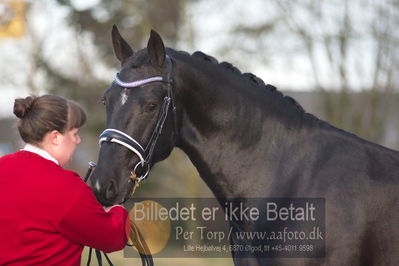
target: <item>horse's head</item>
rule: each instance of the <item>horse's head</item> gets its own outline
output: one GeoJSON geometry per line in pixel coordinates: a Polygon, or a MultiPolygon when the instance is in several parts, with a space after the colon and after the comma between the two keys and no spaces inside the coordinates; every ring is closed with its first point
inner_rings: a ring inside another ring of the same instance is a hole
{"type": "Polygon", "coordinates": [[[101,134],[100,139],[101,146],[97,165],[91,177],[91,183],[97,199],[104,205],[110,205],[124,201],[129,195],[133,187],[132,175],[140,179],[146,178],[150,168],[155,162],[165,159],[171,152],[176,142],[177,136],[177,123],[172,88],[172,60],[167,56],[162,39],[156,32],[152,31],[146,48],[134,53],[127,42],[123,39],[115,25],[112,31],[112,39],[114,51],[122,66],[113,83],[104,93],[103,100],[106,109],[107,123],[107,129],[101,134]]]}

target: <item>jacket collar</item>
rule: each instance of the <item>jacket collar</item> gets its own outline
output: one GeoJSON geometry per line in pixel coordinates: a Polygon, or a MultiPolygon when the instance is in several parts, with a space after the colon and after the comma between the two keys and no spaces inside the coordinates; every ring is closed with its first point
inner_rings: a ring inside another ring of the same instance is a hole
{"type": "Polygon", "coordinates": [[[46,151],[36,146],[30,144],[26,144],[24,148],[21,150],[31,152],[37,154],[42,157],[48,160],[52,161],[57,164],[59,165],[59,162],[52,156],[46,151]]]}

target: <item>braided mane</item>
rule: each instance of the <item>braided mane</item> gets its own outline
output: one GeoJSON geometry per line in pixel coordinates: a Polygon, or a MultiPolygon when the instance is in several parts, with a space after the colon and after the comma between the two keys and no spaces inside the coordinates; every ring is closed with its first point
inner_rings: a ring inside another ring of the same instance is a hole
{"type": "MultiPolygon", "coordinates": [[[[285,96],[284,94],[277,90],[277,88],[269,84],[265,84],[265,83],[262,79],[255,75],[251,73],[241,73],[241,71],[229,62],[223,62],[219,63],[217,59],[204,53],[200,51],[195,51],[191,56],[220,66],[227,70],[242,76],[243,77],[259,86],[264,88],[273,93],[277,95],[296,107],[296,109],[302,112],[305,112],[304,108],[299,104],[296,100],[289,96],[285,96]]],[[[184,52],[182,52],[188,55],[190,55],[188,53],[184,52]]]]}

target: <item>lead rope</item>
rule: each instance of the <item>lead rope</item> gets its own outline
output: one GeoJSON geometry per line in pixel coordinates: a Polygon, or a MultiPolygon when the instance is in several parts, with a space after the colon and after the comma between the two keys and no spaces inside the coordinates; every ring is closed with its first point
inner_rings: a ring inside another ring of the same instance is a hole
{"type": "MultiPolygon", "coordinates": [[[[101,252],[105,255],[104,256],[109,264],[111,266],[113,266],[114,265],[110,259],[105,252],[98,250],[95,249],[95,252],[97,260],[99,266],[102,266],[102,257],[101,252]]],[[[88,257],[87,266],[89,266],[91,262],[91,259],[93,248],[90,247],[89,249],[89,253],[88,257]]]]}
{"type": "MultiPolygon", "coordinates": [[[[135,246],[137,249],[141,258],[142,266],[153,266],[153,261],[152,256],[148,247],[142,235],[136,225],[134,223],[130,225],[134,232],[134,237],[131,244],[126,244],[129,246],[135,246]]],[[[114,265],[106,253],[99,250],[95,249],[96,258],[99,266],[102,266],[102,253],[110,266],[114,266],[114,265]]],[[[130,177],[134,183],[134,186],[131,195],[133,195],[135,191],[140,185],[141,180],[137,178],[137,177],[133,172],[130,177]]],[[[89,162],[89,168],[85,176],[84,181],[86,184],[92,172],[96,165],[94,162],[89,162]]],[[[91,246],[89,249],[89,253],[88,257],[87,266],[90,266],[93,248],[91,246]]]]}
{"type": "MultiPolygon", "coordinates": [[[[128,246],[135,246],[140,256],[142,261],[142,265],[144,266],[148,265],[149,266],[153,266],[153,259],[150,251],[143,237],[136,224],[135,223],[131,223],[130,227],[134,234],[133,239],[134,240],[130,239],[132,242],[132,244],[128,244],[128,246]]],[[[134,193],[139,186],[142,181],[142,179],[137,178],[137,175],[133,172],[131,172],[130,178],[134,184],[131,194],[131,198],[132,197],[134,193]]]]}
{"type": "MultiPolygon", "coordinates": [[[[102,266],[102,257],[101,253],[103,253],[106,259],[110,266],[113,266],[113,264],[111,260],[109,258],[106,253],[95,249],[95,252],[97,260],[99,266],[102,266]]],[[[96,165],[93,161],[89,162],[89,167],[85,176],[84,181],[86,184],[92,172],[96,165]]],[[[91,262],[91,258],[93,249],[91,246],[89,249],[89,253],[88,257],[87,266],[89,266],[91,262]]]]}

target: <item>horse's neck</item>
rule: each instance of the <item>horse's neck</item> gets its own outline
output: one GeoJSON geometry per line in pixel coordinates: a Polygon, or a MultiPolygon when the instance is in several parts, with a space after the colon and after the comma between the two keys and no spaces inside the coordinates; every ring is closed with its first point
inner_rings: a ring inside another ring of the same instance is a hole
{"type": "MultiPolygon", "coordinates": [[[[273,175],[273,160],[278,160],[280,154],[289,143],[286,139],[291,135],[298,123],[287,124],[284,115],[289,116],[290,112],[286,114],[280,110],[269,110],[266,98],[268,93],[255,90],[260,88],[249,88],[243,93],[242,83],[229,80],[223,80],[218,77],[212,80],[206,79],[206,73],[192,70],[186,65],[181,74],[191,77],[181,81],[178,96],[183,110],[180,146],[190,158],[204,180],[217,197],[262,196],[266,188],[273,179],[269,175],[273,175]],[[267,113],[273,111],[278,113],[274,115],[267,113]]],[[[254,87],[253,83],[247,86],[254,87]]]]}

